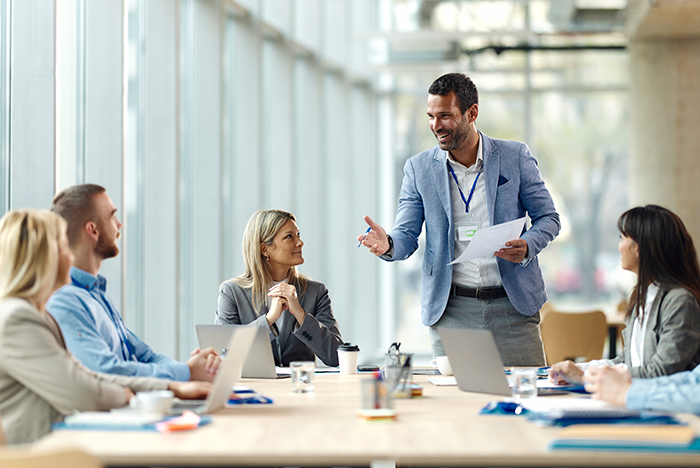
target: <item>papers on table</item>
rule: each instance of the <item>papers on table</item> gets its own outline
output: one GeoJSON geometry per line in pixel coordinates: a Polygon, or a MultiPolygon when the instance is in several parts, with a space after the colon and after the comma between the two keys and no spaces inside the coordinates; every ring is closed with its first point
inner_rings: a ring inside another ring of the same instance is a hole
{"type": "Polygon", "coordinates": [[[53,429],[58,429],[62,428],[69,429],[135,430],[144,429],[153,429],[155,423],[163,419],[163,415],[143,414],[138,411],[125,408],[127,409],[116,409],[109,412],[105,411],[95,411],[79,412],[75,414],[67,416],[62,423],[53,424],[53,429]]]}
{"type": "MultiPolygon", "coordinates": [[[[317,366],[315,369],[315,373],[339,373],[339,367],[335,367],[317,366]]],[[[288,367],[282,367],[276,366],[275,368],[277,375],[291,375],[291,369],[288,367]]]]}
{"type": "Polygon", "coordinates": [[[573,388],[578,386],[568,384],[564,385],[559,385],[553,383],[547,379],[538,379],[536,385],[538,389],[552,389],[565,390],[573,388]]]}
{"type": "Polygon", "coordinates": [[[451,376],[449,377],[429,377],[428,380],[431,384],[438,386],[456,386],[457,384],[455,377],[451,376]]]}
{"type": "MultiPolygon", "coordinates": [[[[569,389],[576,388],[576,386],[568,385],[558,385],[553,383],[546,379],[538,379],[536,385],[539,390],[555,390],[568,391],[569,389]]],[[[428,380],[431,384],[438,386],[456,386],[457,384],[455,377],[452,376],[448,377],[429,377],[428,380]]]]}
{"type": "Polygon", "coordinates": [[[600,418],[615,418],[631,416],[638,416],[641,412],[623,407],[615,406],[600,400],[593,400],[589,398],[543,399],[538,399],[521,400],[521,406],[533,413],[545,414],[554,418],[570,418],[574,417],[581,418],[591,417],[600,418]]]}
{"type": "Polygon", "coordinates": [[[520,238],[526,219],[524,216],[523,218],[504,223],[480,229],[476,233],[461,256],[448,265],[462,263],[466,261],[491,255],[502,248],[506,248],[505,243],[512,240],[520,238]]]}

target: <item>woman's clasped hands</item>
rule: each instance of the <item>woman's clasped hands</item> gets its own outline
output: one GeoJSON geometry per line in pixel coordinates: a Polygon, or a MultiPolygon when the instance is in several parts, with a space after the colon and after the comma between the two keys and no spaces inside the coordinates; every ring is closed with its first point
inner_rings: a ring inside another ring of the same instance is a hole
{"type": "Polygon", "coordinates": [[[271,325],[277,321],[281,315],[283,311],[288,309],[296,319],[300,326],[304,323],[305,312],[299,303],[296,287],[285,282],[281,282],[269,289],[268,296],[272,298],[267,316],[268,325],[271,325]]]}

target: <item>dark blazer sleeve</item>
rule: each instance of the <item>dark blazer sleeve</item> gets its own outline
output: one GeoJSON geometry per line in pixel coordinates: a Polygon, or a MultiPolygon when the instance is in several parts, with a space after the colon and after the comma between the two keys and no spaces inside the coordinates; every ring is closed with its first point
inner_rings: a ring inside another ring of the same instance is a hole
{"type": "Polygon", "coordinates": [[[313,351],[316,356],[329,366],[338,366],[337,348],[343,341],[337,322],[334,317],[328,290],[322,282],[309,281],[300,303],[306,314],[303,324],[294,331],[294,335],[313,351]]]}
{"type": "Polygon", "coordinates": [[[655,326],[651,329],[652,324],[651,318],[645,333],[644,356],[644,365],[631,368],[632,378],[648,378],[671,374],[692,369],[700,363],[700,306],[692,293],[683,288],[677,288],[667,292],[659,291],[658,295],[664,295],[656,300],[651,313],[658,311],[655,326]]]}
{"type": "Polygon", "coordinates": [[[225,281],[219,288],[219,292],[217,306],[217,310],[215,314],[215,324],[227,324],[231,325],[244,324],[253,324],[268,327],[265,313],[256,314],[249,299],[242,288],[230,281],[225,281]]]}

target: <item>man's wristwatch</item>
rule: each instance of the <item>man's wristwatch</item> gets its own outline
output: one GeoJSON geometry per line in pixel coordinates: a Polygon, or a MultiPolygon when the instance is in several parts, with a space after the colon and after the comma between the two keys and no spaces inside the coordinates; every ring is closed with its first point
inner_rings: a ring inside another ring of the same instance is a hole
{"type": "Polygon", "coordinates": [[[394,248],[394,244],[392,238],[388,235],[387,235],[389,246],[388,250],[381,255],[381,256],[390,258],[393,256],[394,248]]]}

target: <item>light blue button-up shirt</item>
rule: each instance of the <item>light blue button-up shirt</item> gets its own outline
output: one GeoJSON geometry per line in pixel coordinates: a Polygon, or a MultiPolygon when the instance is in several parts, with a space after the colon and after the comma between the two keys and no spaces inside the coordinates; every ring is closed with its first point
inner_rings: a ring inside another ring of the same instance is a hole
{"type": "Polygon", "coordinates": [[[691,371],[681,372],[667,376],[663,376],[646,379],[634,379],[626,397],[626,406],[633,409],[642,409],[692,413],[700,415],[700,364],[691,371]]]}
{"type": "Polygon", "coordinates": [[[47,309],[59,324],[69,351],[87,367],[98,372],[135,376],[147,376],[182,381],[190,380],[190,371],[188,365],[172,359],[162,354],[156,353],[125,326],[120,315],[106,292],[106,279],[100,275],[94,276],[73,266],[70,271],[72,283],[64,286],[54,293],[47,304],[47,309]]]}

